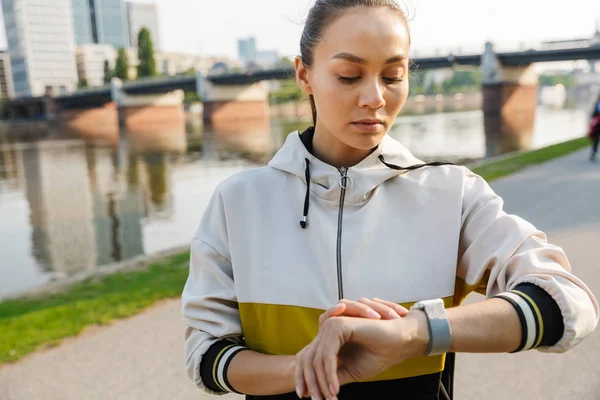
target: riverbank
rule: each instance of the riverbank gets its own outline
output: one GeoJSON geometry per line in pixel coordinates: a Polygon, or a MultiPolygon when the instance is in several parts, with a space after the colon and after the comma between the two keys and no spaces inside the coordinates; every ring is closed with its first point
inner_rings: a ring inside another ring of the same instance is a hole
{"type": "MultiPolygon", "coordinates": [[[[403,106],[401,116],[414,115],[421,115],[430,113],[447,112],[478,110],[482,110],[483,99],[481,91],[471,93],[459,93],[451,95],[410,95],[403,106]]],[[[270,104],[270,116],[272,119],[303,120],[310,121],[311,117],[311,107],[308,100],[301,100],[294,102],[289,102],[278,104],[270,104]]]]}
{"type": "MultiPolygon", "coordinates": [[[[6,300],[0,303],[0,330],[4,337],[0,344],[0,364],[16,361],[39,348],[57,345],[64,338],[77,335],[89,326],[105,325],[116,319],[134,315],[160,300],[179,296],[187,277],[189,253],[184,247],[173,251],[151,256],[145,256],[96,271],[91,275],[79,277],[70,281],[44,287],[17,298],[6,300]]],[[[474,171],[490,181],[515,172],[532,165],[538,164],[570,153],[589,145],[585,137],[534,151],[510,154],[483,164],[471,166],[474,171]]]]}

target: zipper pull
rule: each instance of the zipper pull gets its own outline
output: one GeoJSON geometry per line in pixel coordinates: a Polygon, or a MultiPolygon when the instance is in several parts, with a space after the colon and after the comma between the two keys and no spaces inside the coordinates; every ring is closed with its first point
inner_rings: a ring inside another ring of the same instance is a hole
{"type": "Polygon", "coordinates": [[[351,177],[347,175],[348,169],[347,167],[341,167],[339,170],[341,174],[340,180],[339,183],[342,189],[344,190],[348,189],[353,185],[353,181],[351,177]]]}

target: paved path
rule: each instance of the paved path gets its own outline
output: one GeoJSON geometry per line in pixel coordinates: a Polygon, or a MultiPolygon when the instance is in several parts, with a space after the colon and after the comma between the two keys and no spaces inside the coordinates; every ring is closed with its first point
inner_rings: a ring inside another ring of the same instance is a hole
{"type": "MultiPolygon", "coordinates": [[[[216,399],[196,389],[185,375],[182,358],[183,328],[179,313],[179,301],[171,300],[160,304],[147,312],[68,341],[59,347],[32,355],[16,364],[0,368],[0,400],[28,400],[113,399],[117,400],[216,399]]],[[[600,164],[590,164],[586,150],[494,182],[492,186],[505,199],[507,212],[521,215],[546,232],[550,241],[565,248],[575,273],[585,281],[596,295],[600,296],[600,227],[600,164]]],[[[457,359],[456,400],[521,400],[576,400],[600,400],[600,329],[589,338],[574,349],[564,355],[547,355],[535,351],[514,355],[480,355],[460,354],[457,359]]],[[[240,400],[239,396],[228,395],[221,399],[240,400]]]]}
{"type": "MultiPolygon", "coordinates": [[[[492,187],[505,201],[505,210],[510,213],[518,214],[546,232],[549,242],[559,245],[565,249],[574,273],[584,281],[596,296],[600,299],[600,163],[592,164],[586,159],[590,151],[586,149],[565,157],[524,171],[492,183],[492,187]]],[[[597,329],[592,335],[569,352],[559,355],[542,353],[535,351],[518,354],[496,354],[488,355],[458,354],[457,359],[456,400],[473,400],[477,399],[494,400],[506,399],[517,400],[596,400],[600,399],[600,329],[597,329]]]]}

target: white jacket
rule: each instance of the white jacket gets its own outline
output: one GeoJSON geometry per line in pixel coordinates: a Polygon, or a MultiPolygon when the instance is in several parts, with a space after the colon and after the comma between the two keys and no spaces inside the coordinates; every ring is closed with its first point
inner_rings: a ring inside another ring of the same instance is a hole
{"type": "MultiPolygon", "coordinates": [[[[401,144],[387,136],[371,155],[347,171],[348,181],[341,181],[341,171],[313,157],[301,142],[298,132],[292,132],[268,166],[242,172],[222,182],[215,192],[193,240],[189,278],[183,291],[182,315],[187,328],[185,334],[185,362],[189,375],[198,386],[203,387],[199,366],[203,355],[212,344],[223,338],[232,338],[254,350],[270,354],[295,354],[311,341],[318,331],[318,316],[341,298],[353,299],[378,297],[408,306],[422,299],[444,298],[447,306],[456,306],[474,289],[490,297],[513,288],[522,282],[531,282],[547,291],[560,307],[564,320],[564,334],[555,346],[537,349],[550,352],[562,352],[574,346],[594,330],[599,318],[598,304],[585,284],[571,274],[569,264],[562,249],[546,242],[546,236],[531,224],[502,210],[503,202],[482,178],[461,166],[428,167],[408,172],[391,170],[377,158],[382,154],[387,163],[405,166],[421,163],[401,144]],[[305,204],[307,162],[310,170],[309,211],[306,230],[299,225],[305,204]]],[[[444,356],[413,358],[372,380],[408,377],[442,371],[444,356]]]]}

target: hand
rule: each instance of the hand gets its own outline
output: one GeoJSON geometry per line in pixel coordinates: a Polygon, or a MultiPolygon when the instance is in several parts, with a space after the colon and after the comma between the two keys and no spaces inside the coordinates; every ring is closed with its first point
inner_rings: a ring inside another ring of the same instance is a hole
{"type": "Polygon", "coordinates": [[[297,355],[295,368],[296,388],[299,398],[307,395],[320,400],[322,394],[328,399],[335,399],[341,385],[374,376],[407,359],[424,353],[428,342],[427,320],[423,312],[417,311],[404,318],[384,321],[360,318],[334,317],[324,321],[316,338],[297,355]]]}
{"type": "Polygon", "coordinates": [[[344,299],[329,309],[319,317],[319,327],[329,318],[341,316],[366,318],[373,319],[397,319],[405,316],[409,313],[407,309],[395,303],[375,298],[371,299],[361,298],[358,302],[344,299]]]}

